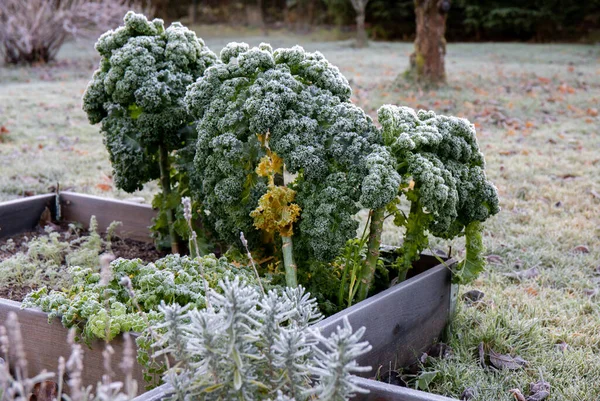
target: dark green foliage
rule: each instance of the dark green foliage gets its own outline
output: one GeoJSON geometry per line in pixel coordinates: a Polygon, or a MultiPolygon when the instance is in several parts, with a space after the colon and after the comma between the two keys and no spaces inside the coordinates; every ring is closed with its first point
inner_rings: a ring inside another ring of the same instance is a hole
{"type": "Polygon", "coordinates": [[[185,155],[195,141],[195,131],[190,126],[191,120],[184,105],[183,100],[187,86],[201,76],[205,69],[217,61],[216,57],[193,32],[178,23],[173,24],[165,30],[162,20],[156,19],[150,22],[142,15],[130,12],[124,17],[125,25],[102,35],[95,46],[101,56],[100,67],[95,73],[83,97],[83,108],[92,124],[100,123],[114,172],[113,176],[117,187],[129,192],[141,189],[145,183],[160,177],[163,194],[153,202],[160,212],[154,228],[161,238],[166,231],[174,253],[178,251],[177,234],[182,235],[180,226],[185,226],[185,221],[178,220],[172,215],[179,213],[180,198],[185,195],[187,184],[186,174],[179,174],[171,169],[171,152],[184,148],[184,158],[192,158],[185,155]]]}
{"type": "Polygon", "coordinates": [[[186,128],[189,121],[183,102],[186,87],[202,74],[206,68],[216,62],[216,57],[193,32],[177,23],[165,30],[162,20],[156,19],[150,22],[142,15],[130,12],[124,17],[125,25],[113,31],[109,31],[100,37],[95,47],[101,55],[100,65],[83,96],[83,108],[92,124],[101,123],[106,145],[109,151],[114,170],[114,178],[118,187],[130,192],[141,188],[145,182],[158,178],[158,146],[164,146],[171,150],[182,148],[187,143],[186,128]]]}
{"type": "Polygon", "coordinates": [[[231,43],[221,51],[222,63],[208,69],[203,77],[190,87],[186,99],[190,112],[198,121],[198,144],[192,181],[197,197],[207,211],[206,219],[219,238],[229,243],[237,243],[241,230],[255,247],[260,241],[260,234],[254,227],[250,214],[256,207],[259,199],[267,190],[266,178],[257,176],[255,169],[265,152],[256,134],[267,135],[270,149],[284,160],[286,171],[297,176],[290,185],[297,193],[295,202],[301,207],[301,218],[294,228],[294,250],[303,261],[313,258],[330,261],[337,255],[348,239],[353,238],[358,223],[352,218],[361,207],[372,208],[383,206],[396,195],[399,178],[393,167],[393,159],[387,150],[379,145],[381,137],[373,122],[364,112],[349,101],[351,91],[346,78],[319,53],[309,53],[298,47],[273,51],[268,44],[251,50],[247,44],[231,43]]]}
{"type": "Polygon", "coordinates": [[[433,112],[421,110],[417,112],[409,108],[386,105],[378,110],[384,140],[398,160],[398,171],[404,179],[402,194],[412,203],[408,217],[399,209],[391,207],[397,225],[406,227],[402,261],[398,264],[406,270],[428,244],[427,232],[441,238],[450,239],[460,235],[468,234],[470,252],[467,263],[463,263],[464,268],[473,270],[462,274],[463,279],[473,278],[483,266],[480,259],[482,250],[481,244],[477,242],[480,225],[475,222],[482,222],[499,211],[498,196],[495,187],[487,180],[484,169],[484,159],[477,143],[474,126],[464,119],[437,115],[433,112]]]}

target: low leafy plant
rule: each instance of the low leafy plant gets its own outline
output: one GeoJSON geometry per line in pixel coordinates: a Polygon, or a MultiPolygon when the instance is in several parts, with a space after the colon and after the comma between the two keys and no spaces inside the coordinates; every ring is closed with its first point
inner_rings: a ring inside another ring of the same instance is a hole
{"type": "Polygon", "coordinates": [[[212,255],[199,258],[182,257],[176,254],[147,264],[138,259],[131,260],[117,259],[100,270],[98,266],[90,267],[73,266],[67,269],[73,283],[66,290],[48,290],[47,286],[29,293],[23,302],[23,307],[37,307],[49,314],[49,322],[56,317],[60,318],[63,325],[68,328],[75,328],[85,342],[90,342],[94,339],[112,340],[118,334],[133,331],[140,333],[136,341],[141,352],[138,353],[138,361],[147,368],[146,379],[151,381],[155,373],[162,370],[162,366],[155,366],[148,353],[151,335],[149,331],[149,324],[165,319],[159,310],[160,303],[182,305],[192,305],[203,309],[206,305],[204,280],[212,287],[216,288],[219,281],[226,278],[238,277],[248,283],[257,283],[257,278],[251,270],[229,264],[225,258],[218,259],[212,255]],[[124,278],[129,285],[123,287],[124,278]]]}
{"type": "MultiPolygon", "coordinates": [[[[96,219],[93,215],[90,220],[89,231],[84,235],[73,225],[62,235],[50,226],[46,226],[46,235],[40,235],[27,240],[27,252],[18,252],[12,256],[0,262],[0,287],[13,289],[16,293],[21,289],[37,289],[44,287],[57,290],[69,286],[72,282],[71,276],[68,272],[69,268],[76,266],[95,268],[99,265],[100,254],[106,249],[110,249],[110,239],[119,223],[114,221],[107,229],[107,240],[103,239],[99,233],[96,219]]],[[[7,248],[13,248],[17,245],[12,242],[7,244],[7,248]]]]}
{"type": "Polygon", "coordinates": [[[262,292],[258,287],[245,285],[236,277],[233,281],[226,279],[219,283],[219,293],[211,289],[212,308],[198,310],[190,306],[166,305],[159,307],[166,319],[154,328],[165,331],[161,339],[154,344],[155,356],[167,354],[175,358],[178,363],[164,374],[164,381],[172,386],[174,399],[183,401],[188,399],[223,400],[239,399],[250,400],[348,400],[356,393],[364,391],[355,383],[353,373],[369,371],[371,367],[360,367],[355,359],[371,349],[367,342],[359,342],[366,328],[354,332],[347,320],[328,337],[324,337],[316,328],[309,326],[321,318],[316,302],[300,287],[262,292]]]}
{"type": "Polygon", "coordinates": [[[181,175],[193,154],[196,134],[190,125],[191,121],[183,101],[187,86],[195,81],[207,67],[216,63],[217,58],[192,31],[175,22],[167,29],[159,18],[149,22],[143,15],[129,12],[124,17],[125,25],[102,35],[95,46],[101,57],[100,65],[89,84],[83,98],[83,108],[92,124],[100,123],[113,168],[116,186],[128,192],[133,192],[151,180],[160,179],[162,192],[153,203],[160,210],[154,226],[158,234],[167,232],[173,253],[179,253],[179,236],[187,236],[187,228],[179,210],[181,199],[188,191],[187,174],[181,175]]]}

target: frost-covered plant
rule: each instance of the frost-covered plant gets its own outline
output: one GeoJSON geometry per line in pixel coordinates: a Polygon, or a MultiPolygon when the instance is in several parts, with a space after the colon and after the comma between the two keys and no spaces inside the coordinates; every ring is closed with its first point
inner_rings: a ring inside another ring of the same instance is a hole
{"type": "MultiPolygon", "coordinates": [[[[187,90],[186,103],[190,112],[197,120],[198,139],[192,180],[195,193],[206,212],[205,219],[221,239],[231,244],[237,243],[240,230],[247,234],[251,247],[281,237],[287,250],[292,251],[292,234],[294,239],[293,253],[299,262],[306,263],[311,260],[330,261],[340,252],[347,240],[355,236],[358,223],[353,217],[362,208],[380,210],[396,196],[400,181],[390,154],[382,145],[381,136],[370,117],[350,102],[351,89],[345,77],[318,52],[308,53],[298,46],[273,51],[267,43],[252,49],[245,43],[231,43],[219,54],[222,62],[211,67],[187,90]],[[286,174],[294,180],[285,184],[286,174]]],[[[293,270],[293,258],[288,258],[286,274],[293,270]]]]}
{"type": "Polygon", "coordinates": [[[218,400],[242,399],[247,400],[347,400],[356,393],[364,391],[356,384],[353,373],[369,371],[371,367],[360,367],[355,359],[371,349],[368,343],[360,341],[365,329],[354,332],[347,320],[328,337],[323,336],[316,328],[309,326],[321,317],[314,299],[300,287],[262,292],[258,287],[245,285],[236,277],[233,281],[226,279],[219,284],[220,292],[211,293],[212,308],[200,310],[177,306],[161,306],[160,311],[169,318],[154,328],[167,331],[155,345],[158,355],[171,354],[179,363],[165,374],[164,379],[173,389],[173,397],[181,401],[189,399],[218,400]]]}
{"type": "Polygon", "coordinates": [[[484,157],[479,148],[474,125],[461,118],[437,115],[432,111],[415,111],[411,108],[386,105],[380,108],[378,112],[385,144],[397,159],[397,169],[402,177],[401,197],[410,201],[410,212],[406,215],[392,203],[389,208],[395,216],[395,223],[406,228],[401,257],[398,263],[404,271],[408,269],[413,261],[418,259],[420,252],[428,246],[428,232],[438,237],[449,239],[462,235],[466,237],[466,256],[454,278],[464,283],[473,279],[483,270],[484,262],[482,254],[481,223],[499,211],[499,203],[496,189],[486,177],[484,157]]]}
{"type": "Polygon", "coordinates": [[[139,189],[147,182],[159,178],[162,189],[162,196],[158,196],[154,203],[161,211],[155,224],[155,230],[167,229],[174,254],[178,251],[177,235],[187,235],[186,221],[181,218],[180,198],[187,190],[186,160],[193,156],[193,149],[183,149],[195,142],[196,137],[183,101],[187,86],[196,80],[207,67],[217,62],[217,58],[194,33],[176,22],[166,29],[162,20],[156,19],[149,21],[143,15],[129,12],[124,17],[125,25],[102,35],[96,43],[96,49],[101,55],[100,65],[89,84],[83,98],[83,108],[92,124],[100,123],[113,168],[115,182],[118,187],[129,192],[139,189]],[[177,154],[177,171],[173,170],[172,159],[175,150],[183,150],[177,154]],[[171,177],[177,182],[176,191],[172,192],[171,177]]]}
{"type": "MultiPolygon", "coordinates": [[[[46,235],[40,235],[32,238],[26,243],[27,251],[16,253],[12,256],[0,262],[0,287],[12,288],[36,289],[45,286],[51,289],[57,289],[68,287],[71,283],[71,278],[67,271],[69,267],[78,266],[93,268],[97,267],[99,262],[99,255],[106,249],[110,249],[110,241],[102,239],[99,233],[96,219],[93,215],[90,220],[89,231],[84,235],[79,235],[74,227],[62,236],[50,226],[45,226],[46,235]]],[[[112,223],[107,231],[112,232],[118,223],[112,223]]]]}
{"type": "Polygon", "coordinates": [[[218,259],[212,255],[199,258],[182,257],[176,254],[147,264],[138,259],[131,260],[121,259],[114,260],[107,271],[99,271],[98,267],[70,267],[68,271],[72,279],[72,286],[64,290],[49,290],[45,287],[29,293],[23,302],[24,307],[37,307],[49,314],[49,322],[55,317],[60,318],[63,326],[76,329],[87,343],[96,338],[110,340],[120,333],[134,331],[141,334],[136,340],[139,348],[138,362],[146,368],[146,378],[149,382],[154,378],[153,374],[162,369],[162,365],[155,365],[148,355],[151,333],[148,327],[149,323],[162,321],[164,317],[158,308],[161,303],[180,305],[192,305],[198,308],[204,308],[206,303],[204,278],[209,287],[217,288],[217,283],[224,278],[238,277],[250,284],[256,284],[257,280],[252,270],[232,265],[224,258],[218,259]],[[123,285],[125,279],[127,286],[123,285]]]}

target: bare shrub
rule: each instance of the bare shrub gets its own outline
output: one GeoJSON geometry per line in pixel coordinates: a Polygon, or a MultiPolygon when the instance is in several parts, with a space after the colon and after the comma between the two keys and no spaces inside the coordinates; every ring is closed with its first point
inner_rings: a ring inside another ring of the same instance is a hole
{"type": "Polygon", "coordinates": [[[118,25],[122,17],[129,9],[140,9],[139,5],[130,0],[0,0],[0,51],[3,55],[6,63],[12,64],[27,63],[45,63],[55,59],[57,52],[68,37],[83,38],[97,35],[101,32],[118,25]]]}

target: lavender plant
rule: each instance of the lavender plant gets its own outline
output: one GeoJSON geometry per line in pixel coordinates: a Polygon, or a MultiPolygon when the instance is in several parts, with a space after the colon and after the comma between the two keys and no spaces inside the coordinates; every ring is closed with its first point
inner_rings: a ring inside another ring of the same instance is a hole
{"type": "Polygon", "coordinates": [[[364,390],[357,386],[352,374],[371,370],[357,364],[355,359],[370,350],[368,343],[360,341],[365,329],[354,332],[347,321],[327,338],[311,325],[321,318],[316,302],[301,286],[263,293],[259,287],[246,285],[236,277],[232,280],[226,279],[219,283],[220,291],[211,290],[212,308],[207,309],[162,305],[159,309],[166,318],[164,322],[155,326],[156,331],[165,330],[162,338],[154,344],[157,356],[167,353],[175,357],[178,363],[164,375],[164,379],[172,388],[172,398],[182,401],[186,399],[223,400],[241,399],[248,400],[347,400],[355,394],[364,390]]]}
{"type": "Polygon", "coordinates": [[[71,355],[66,359],[61,356],[58,361],[57,373],[43,371],[33,377],[29,377],[27,356],[23,344],[21,330],[17,315],[11,311],[0,330],[0,401],[25,401],[33,399],[60,401],[125,401],[133,399],[137,393],[137,383],[133,378],[133,343],[129,335],[124,335],[125,345],[120,368],[124,376],[124,382],[114,381],[110,378],[114,375],[111,364],[111,357],[114,351],[108,343],[103,353],[105,373],[95,387],[95,391],[91,386],[85,387],[81,380],[84,367],[82,346],[74,341],[75,335],[74,330],[70,331],[67,340],[71,346],[71,355]],[[63,382],[65,376],[69,377],[67,383],[63,382]],[[69,394],[65,393],[68,386],[69,394]]]}

